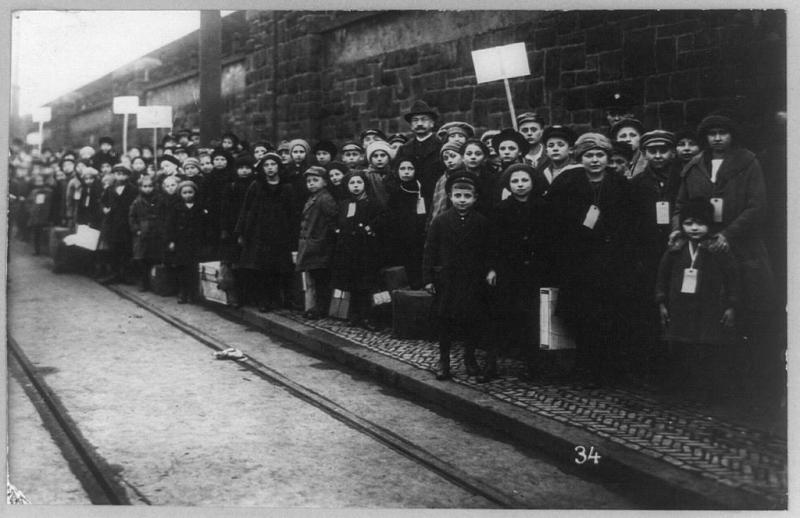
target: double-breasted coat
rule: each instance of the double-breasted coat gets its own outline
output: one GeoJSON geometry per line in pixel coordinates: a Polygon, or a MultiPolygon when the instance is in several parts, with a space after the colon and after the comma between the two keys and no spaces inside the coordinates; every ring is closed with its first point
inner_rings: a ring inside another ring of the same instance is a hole
{"type": "Polygon", "coordinates": [[[728,152],[719,168],[715,183],[711,182],[710,153],[706,151],[694,157],[684,168],[676,203],[676,216],[673,220],[673,228],[680,229],[677,213],[685,202],[696,197],[708,198],[719,197],[723,201],[722,222],[713,224],[711,232],[721,232],[729,242],[731,251],[737,263],[742,287],[741,305],[750,309],[762,311],[774,308],[776,300],[773,273],[763,239],[765,218],[766,196],[764,180],[760,164],[753,153],[743,148],[733,148],[728,152]]]}
{"type": "Polygon", "coordinates": [[[335,227],[338,208],[336,203],[328,190],[324,188],[310,195],[303,208],[300,225],[298,245],[298,253],[296,267],[296,271],[304,271],[329,268],[335,244],[335,227]]]}
{"type": "Polygon", "coordinates": [[[163,261],[164,243],[164,237],[160,195],[152,191],[147,197],[142,192],[131,205],[129,213],[129,223],[133,239],[133,258],[139,260],[148,260],[152,262],[159,262],[163,261]]]}
{"type": "Polygon", "coordinates": [[[209,215],[200,202],[195,202],[190,208],[184,202],[170,204],[165,230],[165,242],[167,246],[171,243],[175,244],[174,251],[166,252],[166,261],[170,264],[181,266],[191,266],[198,262],[202,246],[206,241],[206,227],[209,215]]]}
{"type": "Polygon", "coordinates": [[[137,189],[132,185],[127,182],[121,192],[117,192],[117,185],[111,186],[104,191],[101,197],[101,206],[111,209],[105,216],[102,233],[106,242],[124,247],[130,247],[132,242],[131,233],[129,222],[129,215],[130,207],[138,194],[137,189]]]}
{"type": "Polygon", "coordinates": [[[369,291],[377,289],[377,272],[380,266],[379,228],[383,214],[383,209],[379,202],[365,195],[360,198],[340,201],[336,227],[336,241],[332,264],[332,272],[331,287],[347,291],[369,291]],[[354,204],[354,213],[349,217],[351,204],[354,204]]]}
{"type": "Polygon", "coordinates": [[[277,184],[268,184],[266,179],[259,178],[248,186],[241,213],[234,232],[243,238],[242,250],[239,262],[239,267],[266,272],[270,274],[288,274],[292,272],[291,252],[296,246],[292,239],[291,225],[294,217],[294,206],[293,191],[291,185],[281,182],[277,184]]]}
{"type": "Polygon", "coordinates": [[[465,215],[461,215],[452,207],[434,219],[429,229],[425,245],[423,263],[423,284],[433,283],[436,291],[434,306],[435,313],[439,318],[449,320],[478,322],[486,319],[488,310],[486,276],[489,270],[489,262],[488,258],[491,236],[489,219],[474,210],[470,210],[465,215]]]}

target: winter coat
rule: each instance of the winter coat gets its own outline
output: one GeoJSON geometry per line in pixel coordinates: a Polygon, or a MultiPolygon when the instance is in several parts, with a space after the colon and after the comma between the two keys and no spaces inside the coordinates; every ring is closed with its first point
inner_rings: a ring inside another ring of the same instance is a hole
{"type": "Polygon", "coordinates": [[[110,187],[104,191],[101,197],[101,205],[111,210],[105,215],[102,232],[106,242],[119,244],[123,246],[131,244],[131,233],[129,225],[129,213],[131,205],[138,195],[137,189],[133,186],[129,184],[125,184],[124,189],[118,194],[116,185],[110,187]]]}
{"type": "Polygon", "coordinates": [[[65,218],[73,222],[75,221],[78,209],[78,205],[82,195],[83,183],[76,173],[68,182],[65,195],[65,218]]]}
{"type": "Polygon", "coordinates": [[[75,213],[75,223],[78,224],[88,225],[95,229],[99,230],[103,227],[104,216],[102,210],[101,198],[103,193],[103,189],[99,181],[97,180],[90,185],[81,182],[80,199],[76,202],[75,213]]]}
{"type": "Polygon", "coordinates": [[[206,226],[208,213],[198,201],[190,208],[184,202],[169,204],[170,208],[165,229],[165,244],[174,243],[175,247],[174,251],[165,253],[165,263],[183,266],[191,266],[197,263],[201,249],[206,239],[206,226]]]}
{"type": "Polygon", "coordinates": [[[726,328],[719,322],[725,310],[737,306],[739,294],[739,280],[735,260],[729,252],[710,252],[703,242],[697,249],[697,257],[693,266],[699,272],[695,294],[681,293],[684,270],[691,267],[691,257],[688,241],[684,239],[664,254],[659,265],[655,295],[655,303],[663,303],[668,307],[670,319],[665,334],[666,340],[697,344],[733,344],[738,338],[734,328],[726,328]]]}
{"type": "Polygon", "coordinates": [[[334,232],[338,210],[336,203],[328,191],[324,188],[308,197],[302,212],[298,242],[296,271],[304,271],[328,268],[335,244],[335,236],[334,232]]]}
{"type": "Polygon", "coordinates": [[[198,201],[201,202],[208,214],[207,223],[207,237],[208,241],[206,245],[212,249],[212,254],[219,258],[222,206],[222,199],[225,186],[233,180],[234,174],[230,168],[220,169],[215,168],[205,177],[203,182],[204,190],[199,192],[198,201]]]}
{"type": "Polygon", "coordinates": [[[382,239],[384,254],[384,264],[390,266],[404,266],[412,288],[420,288],[422,283],[422,261],[425,238],[425,232],[426,214],[417,214],[417,207],[420,196],[420,183],[414,180],[410,182],[398,183],[398,189],[392,191],[389,196],[387,211],[384,216],[383,233],[382,239]]]}
{"type": "Polygon", "coordinates": [[[54,194],[52,188],[46,185],[39,187],[33,187],[28,196],[26,202],[26,207],[29,218],[27,223],[29,227],[43,227],[53,224],[52,211],[54,194]]]}
{"type": "Polygon", "coordinates": [[[241,178],[237,177],[234,181],[227,183],[224,187],[222,195],[220,210],[220,232],[225,234],[224,238],[220,237],[221,251],[221,260],[230,263],[236,263],[239,259],[241,249],[237,242],[237,236],[235,232],[236,227],[248,188],[253,182],[253,177],[241,178]]]}
{"type": "Polygon", "coordinates": [[[50,220],[58,225],[62,225],[66,217],[66,204],[67,182],[66,178],[61,180],[56,180],[53,186],[53,198],[50,213],[50,220]]]}
{"type": "Polygon", "coordinates": [[[490,258],[490,265],[497,275],[495,288],[491,289],[493,302],[492,310],[502,317],[515,316],[525,313],[527,318],[538,309],[539,291],[546,276],[549,222],[547,216],[545,202],[540,198],[531,194],[527,201],[522,202],[512,196],[501,202],[494,212],[491,221],[491,227],[495,245],[491,247],[490,258]]]}
{"type": "Polygon", "coordinates": [[[161,204],[160,195],[154,192],[147,196],[139,195],[130,207],[129,216],[129,223],[133,239],[133,258],[139,260],[145,259],[155,263],[163,262],[164,242],[164,223],[161,217],[161,204]]]}
{"type": "Polygon", "coordinates": [[[434,187],[437,181],[443,174],[444,168],[439,155],[441,149],[442,143],[435,135],[432,135],[425,140],[420,142],[414,137],[399,148],[395,162],[398,163],[404,158],[410,159],[415,166],[416,178],[422,184],[422,193],[427,207],[431,207],[433,195],[434,187]]]}
{"type": "Polygon", "coordinates": [[[676,216],[673,220],[673,228],[679,229],[678,213],[685,202],[696,197],[718,197],[723,199],[722,222],[713,224],[711,228],[712,233],[721,232],[729,242],[731,251],[737,263],[742,287],[741,301],[744,306],[753,310],[765,311],[775,307],[776,295],[772,270],[763,238],[766,206],[765,186],[762,171],[758,161],[753,153],[743,148],[733,148],[725,157],[718,171],[716,184],[710,181],[711,174],[710,155],[707,151],[694,157],[684,168],[676,202],[676,216]]]}
{"type": "Polygon", "coordinates": [[[436,291],[434,310],[439,318],[450,320],[463,321],[483,321],[487,316],[488,309],[486,276],[489,270],[488,256],[491,237],[489,219],[472,209],[463,217],[454,209],[449,209],[432,221],[425,244],[423,263],[423,284],[433,283],[436,291]]]}
{"type": "Polygon", "coordinates": [[[350,199],[339,202],[337,222],[335,231],[336,237],[335,248],[331,264],[331,287],[345,291],[377,291],[377,272],[380,266],[380,248],[378,244],[378,232],[383,209],[377,201],[363,195],[359,200],[350,199]],[[354,206],[355,213],[348,218],[350,210],[354,206]]]}
{"type": "Polygon", "coordinates": [[[310,193],[307,188],[305,176],[303,174],[307,167],[303,164],[297,165],[292,162],[289,166],[282,170],[281,177],[281,182],[291,186],[293,194],[293,216],[291,228],[293,242],[297,242],[299,238],[301,220],[306,201],[310,198],[310,193]]]}
{"type": "Polygon", "coordinates": [[[561,288],[557,311],[568,326],[579,326],[587,317],[595,320],[624,319],[623,310],[630,302],[633,277],[632,272],[633,264],[630,251],[632,212],[629,183],[623,176],[612,173],[610,169],[606,170],[604,178],[595,192],[584,168],[566,171],[553,182],[546,198],[554,217],[552,229],[555,237],[553,248],[557,269],[556,275],[561,288]],[[600,215],[592,230],[583,225],[588,209],[593,204],[599,208],[600,215]]]}
{"type": "Polygon", "coordinates": [[[242,237],[243,243],[239,263],[239,267],[263,271],[272,274],[288,274],[292,272],[292,261],[291,252],[296,246],[292,239],[292,233],[290,227],[293,218],[294,204],[292,186],[282,183],[275,185],[268,184],[265,179],[259,179],[251,183],[246,193],[239,219],[234,233],[242,237]]]}

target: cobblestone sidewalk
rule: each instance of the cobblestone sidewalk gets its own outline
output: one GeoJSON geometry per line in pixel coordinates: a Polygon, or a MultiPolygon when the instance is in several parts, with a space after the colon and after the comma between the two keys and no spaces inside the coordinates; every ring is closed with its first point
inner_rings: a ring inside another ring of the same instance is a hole
{"type": "MultiPolygon", "coordinates": [[[[765,496],[775,503],[775,508],[785,508],[787,501],[787,442],[785,437],[768,431],[744,419],[728,419],[714,415],[707,407],[688,401],[675,401],[645,389],[585,389],[574,383],[524,381],[520,377],[524,370],[523,362],[504,357],[499,364],[500,377],[487,384],[479,384],[463,371],[462,349],[456,345],[452,351],[455,382],[468,386],[531,412],[592,433],[646,455],[726,485],[765,496]]],[[[298,312],[282,310],[275,313],[307,325],[333,333],[352,342],[419,368],[434,371],[438,361],[438,348],[435,343],[424,340],[405,340],[392,337],[389,331],[372,332],[358,327],[350,327],[334,319],[306,320],[298,312]]]]}

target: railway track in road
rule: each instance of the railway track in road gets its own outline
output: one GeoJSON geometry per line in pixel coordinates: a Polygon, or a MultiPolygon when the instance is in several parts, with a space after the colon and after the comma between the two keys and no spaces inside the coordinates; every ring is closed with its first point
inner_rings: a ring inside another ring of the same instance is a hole
{"type": "MultiPolygon", "coordinates": [[[[126,505],[131,504],[126,487],[136,494],[136,489],[128,486],[115,474],[115,470],[94,452],[94,448],[83,436],[78,426],[72,419],[54,392],[50,388],[39,371],[28,358],[21,347],[12,336],[8,334],[7,339],[9,354],[9,372],[23,376],[28,383],[23,383],[23,387],[39,413],[45,426],[61,451],[71,470],[82,486],[92,504],[103,505],[126,505]]],[[[145,504],[151,503],[143,495],[137,494],[138,501],[145,504]]]]}
{"type": "MultiPolygon", "coordinates": [[[[508,509],[527,509],[534,508],[541,504],[526,502],[513,495],[508,494],[449,463],[411,441],[369,420],[359,416],[319,393],[296,382],[255,359],[245,356],[238,364],[261,379],[278,386],[284,389],[294,396],[310,404],[351,428],[379,442],[459,487],[492,503],[494,507],[508,509]]],[[[106,287],[121,297],[128,300],[215,351],[221,351],[231,348],[226,342],[205,332],[158,308],[154,307],[132,294],[113,286],[106,287]]]]}

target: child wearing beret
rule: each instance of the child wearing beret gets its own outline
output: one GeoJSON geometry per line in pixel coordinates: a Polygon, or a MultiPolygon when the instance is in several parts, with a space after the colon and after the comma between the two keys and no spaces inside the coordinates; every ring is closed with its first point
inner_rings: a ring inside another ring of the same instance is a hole
{"type": "Polygon", "coordinates": [[[366,174],[361,172],[351,172],[345,180],[349,193],[349,197],[339,202],[336,230],[336,245],[332,260],[332,287],[351,293],[350,314],[350,323],[361,325],[369,329],[373,327],[369,317],[370,295],[377,290],[377,272],[380,266],[379,225],[383,211],[382,206],[368,195],[366,188],[366,174]]]}
{"type": "Polygon", "coordinates": [[[327,170],[318,166],[311,166],[304,173],[306,189],[309,193],[303,207],[299,230],[296,270],[300,272],[307,272],[313,282],[316,296],[315,305],[304,313],[307,318],[314,319],[322,317],[327,311],[330,300],[330,264],[335,244],[335,228],[338,211],[337,204],[327,189],[326,184],[327,170]]]}
{"type": "Polygon", "coordinates": [[[435,378],[439,380],[451,379],[450,352],[453,339],[461,335],[465,339],[464,360],[466,372],[469,376],[479,375],[480,371],[475,355],[475,348],[484,343],[485,320],[488,310],[486,298],[487,292],[488,257],[491,235],[488,219],[473,209],[477,198],[477,188],[474,176],[466,172],[450,175],[445,186],[453,206],[433,220],[425,243],[423,263],[423,281],[426,290],[435,295],[434,310],[439,322],[440,367],[435,378]]]}

